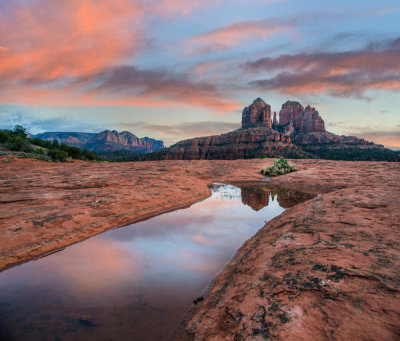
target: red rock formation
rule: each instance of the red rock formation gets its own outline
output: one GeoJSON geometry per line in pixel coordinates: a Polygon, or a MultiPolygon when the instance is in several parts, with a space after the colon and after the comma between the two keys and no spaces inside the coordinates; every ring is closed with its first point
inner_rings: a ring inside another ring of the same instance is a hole
{"type": "Polygon", "coordinates": [[[295,121],[301,116],[304,111],[304,107],[298,102],[294,101],[287,101],[287,102],[283,104],[279,114],[279,124],[281,125],[285,125],[289,123],[291,122],[289,121],[295,121]]]}
{"type": "MultiPolygon", "coordinates": [[[[293,143],[302,148],[302,149],[315,155],[324,158],[328,157],[330,158],[335,156],[335,154],[342,153],[348,151],[361,157],[361,151],[370,150],[380,151],[384,152],[385,150],[384,146],[380,145],[352,136],[341,136],[328,132],[313,132],[305,134],[296,134],[292,136],[293,140],[293,143]]],[[[351,157],[347,157],[347,159],[352,159],[351,157]]],[[[370,159],[371,156],[366,159],[370,159]]]]}
{"type": "Polygon", "coordinates": [[[287,157],[310,157],[310,155],[304,152],[291,143],[291,137],[278,132],[272,129],[264,127],[254,127],[256,128],[239,129],[232,132],[220,135],[195,138],[182,141],[168,148],[163,149],[155,153],[145,155],[143,159],[149,160],[168,159],[166,160],[187,159],[228,159],[254,158],[263,155],[270,157],[286,156],[287,157]]]}
{"type": "Polygon", "coordinates": [[[293,125],[293,121],[290,121],[289,124],[287,124],[284,128],[284,134],[288,136],[292,136],[290,135],[294,134],[295,130],[293,125]]]}
{"type": "Polygon", "coordinates": [[[245,107],[242,113],[242,128],[252,127],[259,126],[263,126],[268,128],[272,128],[271,115],[271,110],[270,106],[264,101],[260,98],[256,98],[250,106],[245,107]]]}
{"type": "Polygon", "coordinates": [[[323,120],[319,115],[318,111],[313,107],[307,106],[304,111],[302,115],[302,119],[298,121],[298,127],[295,126],[298,132],[325,132],[325,125],[323,120]]]}
{"type": "Polygon", "coordinates": [[[294,130],[298,133],[319,132],[326,132],[324,122],[315,108],[308,106],[304,109],[300,103],[292,101],[288,101],[282,105],[282,108],[280,112],[280,125],[286,125],[293,121],[294,130]]]}
{"type": "Polygon", "coordinates": [[[117,151],[122,150],[143,152],[146,153],[154,151],[159,149],[163,147],[163,142],[147,138],[139,138],[135,135],[131,133],[126,131],[119,133],[116,131],[107,130],[95,135],[85,146],[87,149],[95,151],[117,151]]]}
{"type": "Polygon", "coordinates": [[[274,129],[278,127],[279,123],[278,122],[276,112],[274,112],[273,121],[272,126],[274,129]]]}
{"type": "Polygon", "coordinates": [[[115,131],[106,130],[99,133],[64,132],[46,132],[34,136],[46,140],[56,140],[60,143],[63,143],[83,149],[87,149],[91,151],[100,152],[118,151],[123,150],[144,153],[154,152],[164,147],[163,141],[152,139],[147,137],[139,138],[133,134],[126,131],[119,133],[115,131]]]}
{"type": "Polygon", "coordinates": [[[325,131],[324,122],[315,109],[309,106],[305,108],[298,102],[288,101],[281,106],[279,126],[275,112],[272,130],[270,106],[258,97],[252,104],[244,108],[242,116],[242,128],[226,134],[215,136],[202,137],[186,140],[152,154],[142,157],[143,160],[152,160],[167,159],[171,160],[182,159],[234,159],[259,157],[263,155],[270,157],[281,157],[300,158],[305,157],[312,158],[319,157],[336,159],[338,154],[343,159],[363,160],[370,159],[387,160],[384,156],[377,157],[375,152],[368,152],[363,156],[356,153],[362,149],[378,149],[382,147],[370,142],[352,137],[341,137],[325,131]],[[344,154],[337,151],[347,149],[344,154]]]}

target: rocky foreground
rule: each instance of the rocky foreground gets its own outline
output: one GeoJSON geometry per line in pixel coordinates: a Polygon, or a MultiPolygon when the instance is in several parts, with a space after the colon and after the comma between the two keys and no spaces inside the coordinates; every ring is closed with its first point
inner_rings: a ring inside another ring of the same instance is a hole
{"type": "Polygon", "coordinates": [[[186,328],[186,340],[399,340],[400,336],[400,169],[399,164],[347,162],[305,161],[298,163],[301,171],[273,179],[271,183],[297,189],[321,192],[322,195],[289,209],[266,225],[240,249],[232,261],[218,277],[208,297],[186,328]]]}
{"type": "MultiPolygon", "coordinates": [[[[399,340],[400,333],[400,163],[348,162],[317,160],[295,160],[299,171],[270,180],[271,183],[322,195],[289,209],[269,223],[240,249],[234,259],[218,277],[212,290],[186,328],[186,338],[197,340],[261,340],[265,339],[314,340],[332,339],[345,340],[399,340]]],[[[91,163],[87,162],[55,163],[3,157],[0,161],[0,269],[63,247],[103,231],[109,228],[199,200],[209,195],[207,184],[214,182],[252,181],[263,179],[259,170],[273,161],[260,159],[227,161],[206,160],[194,161],[170,161],[119,163],[91,163]]]]}

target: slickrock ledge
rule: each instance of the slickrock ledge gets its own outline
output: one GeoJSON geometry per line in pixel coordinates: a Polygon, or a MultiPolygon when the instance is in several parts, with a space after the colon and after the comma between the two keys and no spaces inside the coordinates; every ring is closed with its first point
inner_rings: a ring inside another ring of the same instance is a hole
{"type": "Polygon", "coordinates": [[[362,340],[400,340],[400,168],[398,164],[382,163],[303,161],[297,163],[301,171],[273,179],[271,183],[304,190],[329,192],[291,208],[267,224],[241,248],[230,263],[218,277],[209,295],[187,326],[185,339],[192,340],[362,340]]]}
{"type": "Polygon", "coordinates": [[[109,229],[135,220],[198,201],[211,195],[207,185],[215,181],[222,182],[262,179],[259,169],[266,163],[262,160],[212,161],[182,161],[102,163],[76,161],[72,163],[52,163],[28,159],[17,159],[11,160],[7,157],[1,157],[0,165],[0,270],[15,264],[64,247],[109,229]]]}
{"type": "Polygon", "coordinates": [[[289,209],[266,225],[240,249],[232,261],[218,277],[212,290],[186,327],[186,338],[194,340],[253,340],[274,339],[297,340],[337,340],[360,339],[399,340],[400,333],[400,164],[381,162],[349,162],[318,160],[295,160],[299,171],[269,180],[259,174],[260,169],[273,161],[259,159],[227,161],[215,160],[112,163],[50,163],[25,159],[10,160],[5,156],[0,161],[0,269],[79,241],[123,223],[176,206],[190,203],[209,196],[208,183],[265,180],[277,185],[323,195],[289,209]]]}

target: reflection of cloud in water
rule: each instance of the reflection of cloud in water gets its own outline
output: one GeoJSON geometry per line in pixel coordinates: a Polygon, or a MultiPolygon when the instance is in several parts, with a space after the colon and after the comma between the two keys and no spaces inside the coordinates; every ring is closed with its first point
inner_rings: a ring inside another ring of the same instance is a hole
{"type": "MultiPolygon", "coordinates": [[[[147,307],[140,311],[140,318],[150,322],[152,326],[167,323],[167,315],[176,318],[178,312],[173,310],[179,305],[183,307],[178,314],[183,314],[191,300],[204,288],[213,277],[231,258],[239,247],[254,234],[268,221],[284,211],[282,206],[291,204],[291,193],[272,192],[268,189],[247,185],[239,187],[218,185],[213,189],[211,197],[188,208],[168,213],[125,227],[111,230],[69,247],[62,251],[43,258],[8,270],[0,274],[0,299],[10,303],[1,307],[0,312],[15,320],[19,327],[29,329],[38,319],[42,323],[34,312],[41,308],[45,313],[50,305],[54,309],[75,309],[79,315],[84,307],[111,308],[115,323],[111,328],[121,328],[118,314],[129,302],[130,308],[147,307]],[[13,304],[18,306],[18,314],[14,315],[10,310],[13,304]],[[158,307],[151,315],[149,306],[158,307]],[[159,315],[160,307],[169,313],[159,315]],[[29,321],[26,325],[19,321],[29,321]]],[[[53,313],[51,327],[55,330],[59,330],[58,316],[53,313]]],[[[133,328],[131,318],[132,310],[126,311],[129,322],[122,328],[133,328]]],[[[92,330],[100,340],[103,336],[99,328],[92,330]]],[[[104,309],[104,321],[110,322],[110,317],[104,309]]]]}
{"type": "Polygon", "coordinates": [[[235,186],[218,183],[215,183],[210,187],[211,191],[211,198],[214,199],[228,200],[235,199],[240,199],[241,197],[241,189],[235,186]]]}
{"type": "Polygon", "coordinates": [[[132,241],[136,238],[146,238],[158,236],[168,237],[176,233],[185,233],[189,228],[197,229],[210,228],[218,215],[222,217],[223,213],[221,210],[231,210],[233,215],[241,205],[241,201],[229,201],[213,199],[210,198],[192,206],[189,209],[179,210],[161,215],[148,220],[120,228],[108,231],[98,237],[110,238],[124,242],[132,241]]]}

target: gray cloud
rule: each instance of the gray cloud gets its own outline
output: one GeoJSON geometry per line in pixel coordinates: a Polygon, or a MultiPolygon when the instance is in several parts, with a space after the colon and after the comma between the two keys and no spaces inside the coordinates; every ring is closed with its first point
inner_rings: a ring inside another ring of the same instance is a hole
{"type": "Polygon", "coordinates": [[[78,81],[81,85],[82,89],[89,89],[94,94],[105,96],[115,96],[118,98],[127,98],[136,99],[140,101],[171,101],[200,106],[213,108],[223,112],[229,111],[237,107],[239,103],[229,100],[228,95],[216,86],[208,82],[191,80],[190,75],[183,73],[174,73],[168,70],[145,70],[139,69],[134,66],[126,65],[105,69],[95,75],[87,77],[78,81]]]}
{"type": "Polygon", "coordinates": [[[327,93],[337,97],[348,96],[363,97],[364,92],[369,89],[399,90],[400,85],[400,39],[386,40],[378,44],[367,46],[364,50],[357,51],[322,53],[303,53],[292,55],[284,55],[274,58],[263,58],[244,64],[244,71],[259,74],[263,72],[275,73],[274,76],[249,82],[248,85],[252,88],[267,90],[275,90],[285,93],[327,93]]]}

